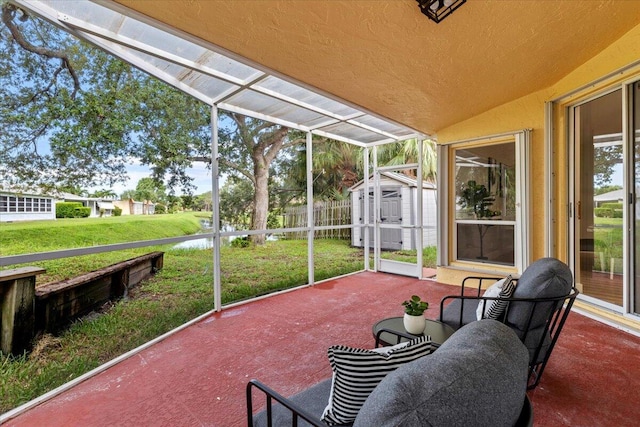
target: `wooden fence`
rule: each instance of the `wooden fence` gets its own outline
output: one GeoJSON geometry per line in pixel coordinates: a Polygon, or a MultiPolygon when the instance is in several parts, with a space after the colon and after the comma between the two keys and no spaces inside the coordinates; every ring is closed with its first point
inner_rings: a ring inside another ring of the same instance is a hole
{"type": "MultiPolygon", "coordinates": [[[[342,201],[329,201],[315,202],[313,207],[314,223],[315,227],[328,226],[346,225],[351,224],[351,200],[344,200],[342,201]]],[[[307,227],[307,205],[302,206],[290,207],[285,209],[284,216],[284,228],[307,227]]],[[[316,230],[314,234],[315,238],[323,238],[342,239],[347,240],[351,239],[351,228],[339,229],[316,230]]],[[[307,239],[307,234],[305,231],[284,233],[287,239],[307,239]]]]}

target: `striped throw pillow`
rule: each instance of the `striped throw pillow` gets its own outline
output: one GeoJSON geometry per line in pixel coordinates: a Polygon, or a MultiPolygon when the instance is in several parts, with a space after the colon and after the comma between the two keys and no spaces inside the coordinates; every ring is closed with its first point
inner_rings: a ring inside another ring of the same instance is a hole
{"type": "MultiPolygon", "coordinates": [[[[503,300],[499,300],[491,301],[485,313],[484,319],[485,318],[498,320],[502,314],[503,314],[507,307],[508,302],[503,300]]],[[[498,298],[509,298],[513,295],[515,288],[515,283],[510,274],[505,280],[499,293],[498,298]]]]}
{"type": "Polygon", "coordinates": [[[371,392],[385,376],[403,364],[417,359],[433,352],[436,347],[432,345],[430,336],[424,336],[414,340],[391,347],[385,347],[372,350],[358,349],[340,345],[332,346],[328,349],[328,357],[333,373],[332,386],[328,404],[321,419],[331,425],[353,423],[361,407],[371,392]]]}

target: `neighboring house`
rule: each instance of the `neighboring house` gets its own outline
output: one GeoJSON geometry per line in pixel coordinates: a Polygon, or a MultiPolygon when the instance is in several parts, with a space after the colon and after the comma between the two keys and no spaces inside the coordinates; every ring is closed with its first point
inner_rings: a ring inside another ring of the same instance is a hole
{"type": "Polygon", "coordinates": [[[122,215],[153,215],[155,212],[155,203],[148,201],[136,201],[130,198],[131,199],[114,201],[113,204],[118,207],[122,209],[122,215]]]}
{"type": "MultiPolygon", "coordinates": [[[[380,201],[381,219],[383,224],[395,224],[404,228],[381,228],[380,232],[381,240],[381,249],[402,250],[412,250],[417,248],[417,237],[410,226],[417,225],[417,180],[400,173],[390,172],[382,172],[380,178],[380,201]]],[[[433,183],[423,182],[423,247],[436,246],[437,232],[436,228],[437,220],[436,187],[433,183]]],[[[364,179],[350,188],[352,204],[352,224],[364,224],[364,179]]],[[[370,236],[370,244],[373,244],[374,222],[373,194],[374,182],[373,175],[369,179],[370,191],[369,196],[370,236]]],[[[364,246],[364,228],[354,227],[352,231],[352,245],[359,247],[364,246]]]]}
{"type": "Polygon", "coordinates": [[[55,219],[55,199],[50,196],[33,194],[4,192],[0,192],[0,222],[26,221],[39,220],[48,220],[55,219]]]}
{"type": "Polygon", "coordinates": [[[620,189],[616,190],[595,196],[594,199],[595,207],[600,207],[604,203],[622,203],[624,199],[624,189],[620,189]]]}
{"type": "Polygon", "coordinates": [[[132,213],[132,204],[133,200],[131,199],[127,199],[125,200],[117,200],[113,202],[113,204],[121,209],[121,215],[125,216],[127,215],[131,215],[132,213]]]}
{"type": "Polygon", "coordinates": [[[60,193],[59,200],[66,202],[80,202],[83,206],[91,208],[90,217],[112,216],[115,208],[114,200],[110,199],[89,197],[81,196],[69,193],[60,193]],[[102,215],[100,214],[102,209],[102,215]]]}

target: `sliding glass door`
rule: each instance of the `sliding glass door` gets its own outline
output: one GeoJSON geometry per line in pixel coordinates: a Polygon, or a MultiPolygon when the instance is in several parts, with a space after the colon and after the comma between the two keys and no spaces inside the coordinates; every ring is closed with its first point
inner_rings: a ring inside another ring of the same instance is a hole
{"type": "Polygon", "coordinates": [[[631,247],[634,255],[633,274],[634,279],[630,288],[630,312],[640,315],[640,82],[637,82],[632,85],[631,94],[631,99],[632,118],[630,121],[630,131],[632,142],[632,152],[633,154],[632,165],[629,169],[631,174],[630,185],[632,193],[632,218],[631,225],[633,240],[631,247]]]}
{"type": "Polygon", "coordinates": [[[575,160],[573,216],[576,254],[575,259],[576,265],[575,274],[577,283],[584,295],[615,306],[623,306],[623,294],[624,274],[623,251],[625,235],[623,228],[625,212],[624,200],[623,153],[622,90],[617,90],[574,107],[574,156],[575,160]]]}

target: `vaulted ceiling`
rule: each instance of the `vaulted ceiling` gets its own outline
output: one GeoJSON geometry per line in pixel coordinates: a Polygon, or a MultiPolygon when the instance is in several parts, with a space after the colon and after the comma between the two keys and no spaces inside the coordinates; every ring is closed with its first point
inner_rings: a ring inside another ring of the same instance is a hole
{"type": "Polygon", "coordinates": [[[509,0],[470,0],[438,25],[422,15],[415,0],[249,0],[217,1],[173,0],[159,1],[114,0],[128,8],[180,31],[210,42],[227,50],[313,87],[428,134],[476,115],[491,108],[551,85],[640,23],[640,1],[610,0],[509,0]]]}

